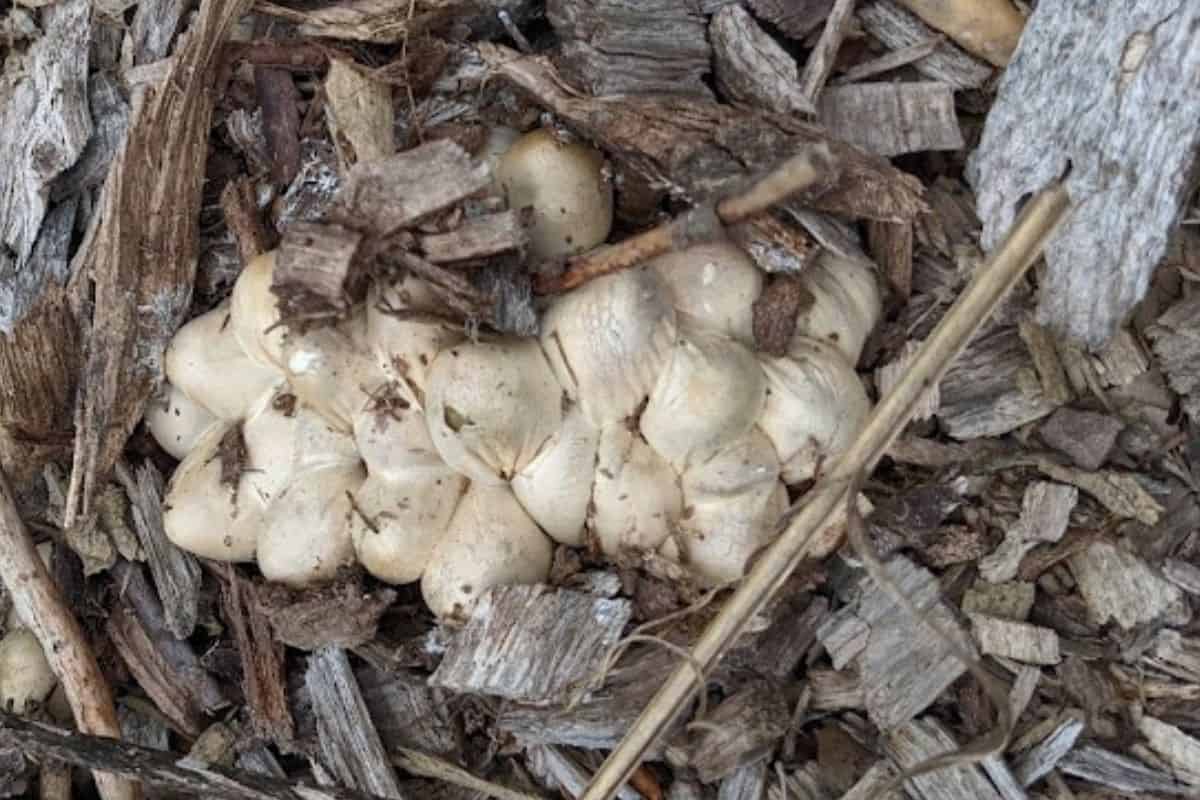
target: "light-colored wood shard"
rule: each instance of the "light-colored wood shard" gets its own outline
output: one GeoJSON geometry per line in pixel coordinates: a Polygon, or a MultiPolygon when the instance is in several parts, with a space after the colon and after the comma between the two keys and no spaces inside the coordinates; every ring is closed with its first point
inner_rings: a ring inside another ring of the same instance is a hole
{"type": "MultiPolygon", "coordinates": [[[[911,47],[928,41],[937,34],[915,15],[892,0],[875,0],[860,4],[857,15],[864,29],[889,47],[895,49],[911,47]]],[[[981,88],[993,74],[993,67],[967,53],[951,42],[943,41],[936,46],[931,54],[916,61],[913,66],[916,71],[931,79],[949,84],[959,89],[981,88]]]]}
{"type": "Polygon", "coordinates": [[[1176,777],[1189,784],[1200,785],[1200,740],[1186,734],[1177,727],[1150,716],[1143,716],[1138,723],[1138,730],[1146,738],[1149,745],[1172,769],[1176,777]]]}
{"type": "Polygon", "coordinates": [[[843,608],[817,630],[817,637],[831,658],[835,669],[840,670],[859,656],[866,647],[871,629],[865,622],[848,608],[843,608]]]}
{"type": "Polygon", "coordinates": [[[739,769],[721,782],[717,795],[717,800],[761,800],[765,797],[768,778],[768,761],[764,758],[739,769]]]}
{"type": "Polygon", "coordinates": [[[1041,458],[1038,462],[1039,470],[1052,479],[1074,485],[1091,495],[1111,512],[1123,518],[1135,519],[1146,525],[1155,525],[1163,511],[1162,505],[1142,487],[1133,474],[1108,471],[1092,472],[1062,466],[1041,458]]]}
{"type": "Polygon", "coordinates": [[[907,83],[877,82],[826,87],[819,98],[818,115],[821,122],[837,137],[857,145],[868,151],[889,157],[907,153],[960,149],[965,144],[956,117],[952,86],[931,82],[907,83]]]}
{"type": "Polygon", "coordinates": [[[1061,660],[1057,633],[1051,629],[979,614],[970,614],[974,635],[982,653],[1011,659],[1023,663],[1043,665],[1057,664],[1061,660]]]}
{"type": "MultiPolygon", "coordinates": [[[[912,720],[890,732],[882,740],[884,750],[902,769],[907,770],[930,759],[958,749],[960,745],[941,723],[931,717],[912,720]]],[[[949,767],[909,778],[904,785],[909,794],[916,800],[961,800],[968,797],[977,800],[1003,800],[995,788],[978,767],[970,765],[949,767]]]]}
{"type": "Polygon", "coordinates": [[[1015,759],[1013,763],[1013,771],[1022,785],[1028,787],[1052,771],[1066,754],[1074,747],[1075,743],[1086,726],[1081,713],[1069,711],[1063,713],[1041,739],[1015,759]]]}
{"type": "Polygon", "coordinates": [[[1123,793],[1137,794],[1148,793],[1159,793],[1169,796],[1195,796],[1195,788],[1179,781],[1164,772],[1150,768],[1134,759],[1091,744],[1086,744],[1071,751],[1059,763],[1059,768],[1064,774],[1089,781],[1123,793]]]}
{"type": "MultiPolygon", "coordinates": [[[[910,364],[915,357],[921,343],[916,341],[908,341],[893,359],[875,370],[876,383],[881,397],[886,396],[909,368],[910,364]]],[[[938,411],[941,401],[938,385],[934,384],[924,393],[913,414],[912,419],[918,421],[930,419],[938,411]]]]}
{"type": "Polygon", "coordinates": [[[1089,610],[1089,617],[1097,624],[1106,624],[1110,619],[1126,630],[1158,618],[1182,598],[1181,590],[1164,579],[1137,556],[1107,541],[1095,541],[1086,549],[1069,557],[1068,564],[1089,610]]]}
{"type": "Polygon", "coordinates": [[[726,98],[732,101],[755,105],[781,113],[813,113],[814,108],[800,90],[797,62],[755,22],[754,18],[741,5],[729,5],[714,14],[709,25],[709,38],[712,44],[714,73],[718,87],[726,98]]]}
{"type": "Polygon", "coordinates": [[[979,562],[980,575],[986,580],[993,583],[1009,581],[1016,577],[1020,562],[1026,553],[1041,542],[1058,542],[1065,532],[1072,512],[1078,500],[1078,488],[1069,485],[1040,481],[1029,485],[1023,494],[1021,515],[1016,524],[1005,533],[1005,538],[997,549],[979,562]]]}
{"type": "Polygon", "coordinates": [[[343,167],[347,168],[354,163],[374,161],[391,155],[395,152],[394,127],[395,122],[391,86],[370,77],[350,61],[343,59],[332,59],[325,82],[326,114],[332,139],[343,167]]]}
{"type": "Polygon", "coordinates": [[[1163,565],[1163,572],[1165,577],[1190,595],[1200,595],[1200,567],[1185,561],[1174,559],[1167,559],[1163,565]]]}

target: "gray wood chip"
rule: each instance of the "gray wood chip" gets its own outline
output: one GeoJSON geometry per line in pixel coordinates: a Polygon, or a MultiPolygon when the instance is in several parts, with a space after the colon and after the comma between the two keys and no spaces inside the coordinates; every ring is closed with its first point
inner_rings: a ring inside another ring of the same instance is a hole
{"type": "Polygon", "coordinates": [[[1164,579],[1137,556],[1106,541],[1096,541],[1085,550],[1070,556],[1068,563],[1089,610],[1089,617],[1097,624],[1106,624],[1110,619],[1126,630],[1156,619],[1182,598],[1181,590],[1164,579]]]}
{"type": "MultiPolygon", "coordinates": [[[[893,49],[906,48],[926,42],[937,35],[921,19],[891,0],[874,0],[859,4],[857,15],[865,31],[893,49]]],[[[981,88],[993,74],[992,66],[967,53],[952,42],[942,40],[929,55],[914,62],[913,67],[920,73],[931,79],[949,84],[960,89],[981,88]]]]}
{"type": "Polygon", "coordinates": [[[1162,758],[1173,770],[1177,778],[1187,783],[1200,786],[1200,740],[1186,734],[1177,727],[1150,716],[1143,716],[1138,723],[1138,731],[1146,738],[1150,748],[1162,758]]]}
{"type": "Polygon", "coordinates": [[[714,15],[709,25],[709,37],[713,46],[714,74],[719,90],[729,100],[762,107],[780,113],[813,113],[814,109],[800,89],[798,66],[793,58],[755,22],[754,18],[740,5],[731,5],[723,8],[714,15]]]}
{"type": "Polygon", "coordinates": [[[913,152],[957,150],[965,145],[957,120],[952,87],[947,84],[929,82],[911,83],[878,82],[827,87],[819,97],[818,118],[835,136],[872,152],[889,157],[913,152]]]}
{"type": "Polygon", "coordinates": [[[966,613],[981,613],[995,617],[1017,621],[1026,620],[1034,604],[1036,589],[1032,582],[1020,581],[1012,581],[993,584],[979,579],[964,595],[961,609],[966,613]]]}
{"type": "Polygon", "coordinates": [[[722,781],[719,788],[717,796],[718,800],[765,800],[768,777],[768,765],[766,759],[762,759],[754,763],[744,766],[722,781]]]}
{"type": "Polygon", "coordinates": [[[1066,455],[1080,468],[1096,471],[1103,464],[1124,424],[1120,419],[1109,415],[1063,407],[1057,410],[1039,428],[1039,436],[1052,448],[1066,455]]]}
{"type": "Polygon", "coordinates": [[[1195,796],[1195,787],[1182,783],[1164,772],[1150,768],[1137,760],[1088,744],[1072,750],[1059,762],[1058,769],[1065,774],[1122,792],[1135,793],[1155,792],[1167,795],[1182,796],[1195,796]]]}
{"type": "Polygon", "coordinates": [[[1043,665],[1057,664],[1061,659],[1057,632],[1051,629],[979,614],[970,614],[973,632],[981,651],[986,655],[998,656],[1024,663],[1043,665]]]}
{"type": "MultiPolygon", "coordinates": [[[[882,741],[885,752],[903,769],[907,770],[929,759],[958,749],[959,744],[939,722],[930,717],[910,721],[887,734],[882,741]]],[[[977,800],[1001,800],[1001,797],[988,779],[978,767],[973,765],[948,767],[911,778],[904,783],[909,794],[916,800],[961,800],[968,797],[977,800]]]]}
{"type": "Polygon", "coordinates": [[[1065,712],[1043,738],[1014,760],[1013,771],[1023,786],[1030,786],[1052,771],[1062,759],[1074,746],[1085,725],[1082,715],[1074,712],[1065,712]]]}

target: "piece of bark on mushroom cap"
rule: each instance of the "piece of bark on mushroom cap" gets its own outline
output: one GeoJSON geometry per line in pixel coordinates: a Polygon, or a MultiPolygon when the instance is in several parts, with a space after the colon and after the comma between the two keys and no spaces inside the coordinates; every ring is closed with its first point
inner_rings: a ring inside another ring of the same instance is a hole
{"type": "Polygon", "coordinates": [[[744,344],[754,344],[752,305],[762,291],[764,276],[743,249],[729,241],[715,241],[668,253],[651,260],[647,265],[659,276],[676,311],[681,325],[695,325],[727,335],[744,344]]]}
{"type": "Polygon", "coordinates": [[[683,510],[678,472],[623,423],[619,421],[601,430],[589,526],[605,553],[614,556],[626,551],[648,551],[659,547],[672,531],[683,510]]]}
{"type": "Polygon", "coordinates": [[[644,267],[598,278],[555,300],[543,316],[540,342],[555,375],[572,400],[578,402],[590,424],[599,429],[631,416],[645,400],[670,357],[676,337],[675,312],[659,277],[644,267]]]}
{"type": "Polygon", "coordinates": [[[219,419],[198,403],[194,402],[177,387],[165,382],[160,389],[160,394],[148,403],[145,414],[146,427],[158,444],[170,455],[181,461],[191,450],[204,432],[219,419]]]}
{"type": "Polygon", "coordinates": [[[517,499],[538,525],[555,541],[572,546],[581,546],[585,543],[584,528],[593,487],[599,432],[587,421],[578,405],[572,404],[559,429],[536,456],[512,478],[511,485],[517,499]]]}
{"type": "Polygon", "coordinates": [[[503,484],[530,462],[562,424],[563,393],[537,343],[531,340],[499,339],[492,342],[467,343],[449,348],[438,355],[430,369],[426,416],[434,446],[447,464],[474,481],[489,484],[503,484]]]}
{"type": "Polygon", "coordinates": [[[533,584],[547,580],[553,556],[553,542],[543,534],[517,501],[508,486],[472,483],[460,501],[446,532],[435,547],[421,580],[421,590],[427,605],[441,619],[465,619],[482,593],[493,586],[513,584],[533,584]]]}
{"type": "Polygon", "coordinates": [[[758,424],[772,442],[780,459],[785,482],[792,485],[814,478],[821,465],[842,452],[860,429],[870,410],[870,403],[860,379],[843,354],[833,344],[803,337],[793,342],[789,356],[783,358],[759,357],[768,383],[766,403],[758,424]]]}
{"type": "Polygon", "coordinates": [[[824,252],[818,259],[801,273],[800,281],[814,301],[799,312],[793,342],[803,354],[805,338],[827,341],[836,346],[852,364],[857,363],[864,344],[877,323],[882,312],[882,303],[877,279],[871,267],[857,260],[840,257],[824,252]]]}
{"type": "Polygon", "coordinates": [[[611,229],[613,218],[613,189],[605,175],[603,154],[583,142],[562,143],[551,131],[540,129],[525,134],[516,140],[495,165],[495,178],[507,199],[510,209],[533,208],[532,223],[528,231],[530,253],[539,260],[581,253],[605,241],[611,229]]]}

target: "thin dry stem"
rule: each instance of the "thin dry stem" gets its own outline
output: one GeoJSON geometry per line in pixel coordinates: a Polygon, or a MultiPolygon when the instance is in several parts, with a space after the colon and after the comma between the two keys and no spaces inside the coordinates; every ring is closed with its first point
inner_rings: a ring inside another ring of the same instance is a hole
{"type": "Polygon", "coordinates": [[[1040,193],[1028,204],[1001,247],[996,250],[920,349],[907,374],[878,405],[851,445],[800,504],[788,510],[780,521],[780,535],[756,563],[745,581],[731,596],[692,649],[692,657],[678,666],[595,776],[581,800],[610,800],[637,766],[646,750],[664,734],[696,689],[695,669],[709,670],[799,563],[807,558],[819,558],[833,551],[841,542],[843,531],[835,522],[860,475],[868,474],[906,425],[925,392],[938,381],[990,314],[1037,257],[1049,236],[1067,211],[1070,199],[1060,182],[1040,193]]]}
{"type": "Polygon", "coordinates": [[[437,780],[501,800],[542,800],[538,796],[507,788],[478,777],[461,767],[439,758],[419,751],[397,746],[391,762],[412,774],[437,780]]]}
{"type": "MultiPolygon", "coordinates": [[[[0,575],[11,597],[18,616],[39,641],[52,670],[62,684],[80,732],[118,739],[121,735],[111,688],[101,670],[79,623],[66,604],[38,554],[15,505],[6,477],[0,472],[0,575]]],[[[134,800],[141,797],[140,786],[126,779],[106,772],[94,772],[97,786],[104,800],[134,800]]]]}

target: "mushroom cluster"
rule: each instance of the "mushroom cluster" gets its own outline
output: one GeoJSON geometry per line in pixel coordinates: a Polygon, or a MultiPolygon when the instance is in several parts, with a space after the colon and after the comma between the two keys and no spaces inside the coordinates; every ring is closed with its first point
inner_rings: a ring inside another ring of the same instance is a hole
{"type": "MultiPolygon", "coordinates": [[[[419,581],[428,606],[443,618],[462,617],[485,588],[547,579],[555,542],[604,552],[655,551],[684,565],[703,583],[721,583],[741,577],[752,554],[769,541],[787,499],[786,485],[804,482],[850,441],[870,407],[853,365],[881,310],[877,285],[869,266],[824,254],[802,276],[810,297],[786,357],[767,357],[753,351],[751,309],[764,277],[740,247],[721,241],[664,256],[634,269],[597,279],[549,303],[537,339],[481,335],[472,339],[439,316],[429,288],[411,275],[392,285],[374,284],[365,303],[340,325],[298,334],[281,325],[271,288],[275,257],[271,252],[246,265],[228,302],[181,327],[166,355],[167,401],[148,412],[148,427],[167,451],[182,459],[166,495],[165,530],[176,544],[200,556],[227,561],[256,561],[265,578],[301,587],[331,579],[340,567],[356,561],[382,581],[399,584],[419,581]]],[[[510,204],[534,206],[533,249],[540,255],[593,246],[606,238],[611,220],[611,191],[603,180],[574,182],[585,201],[524,185],[546,175],[553,152],[531,158],[520,150],[528,135],[512,145],[524,164],[501,163],[496,171],[510,204]],[[609,214],[600,231],[591,214],[579,225],[568,219],[578,208],[597,205],[609,214]]],[[[603,159],[584,153],[598,179],[603,159]]],[[[553,148],[587,148],[535,136],[553,148]]]]}

